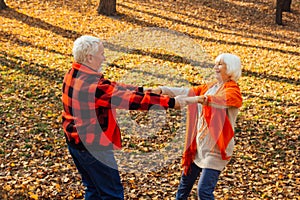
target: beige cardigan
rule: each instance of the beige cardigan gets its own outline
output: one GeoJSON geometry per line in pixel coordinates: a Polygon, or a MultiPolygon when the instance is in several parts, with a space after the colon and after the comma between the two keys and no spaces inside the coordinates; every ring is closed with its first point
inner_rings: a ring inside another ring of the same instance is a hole
{"type": "MultiPolygon", "coordinates": [[[[199,117],[198,124],[197,145],[197,152],[195,157],[194,162],[198,167],[203,168],[208,168],[217,170],[222,171],[230,160],[223,160],[219,149],[215,141],[211,136],[211,134],[208,134],[208,130],[205,119],[202,115],[202,105],[198,104],[199,117]]],[[[169,97],[174,97],[180,95],[187,95],[189,91],[189,88],[180,88],[161,86],[162,93],[171,96],[169,97]]],[[[239,109],[234,107],[228,107],[227,109],[228,117],[230,121],[233,128],[234,129],[237,116],[239,109]]],[[[231,156],[233,152],[234,146],[234,139],[233,137],[228,145],[226,151],[226,155],[231,156]]],[[[220,87],[219,85],[215,85],[209,89],[206,93],[206,95],[214,95],[220,87]]]]}

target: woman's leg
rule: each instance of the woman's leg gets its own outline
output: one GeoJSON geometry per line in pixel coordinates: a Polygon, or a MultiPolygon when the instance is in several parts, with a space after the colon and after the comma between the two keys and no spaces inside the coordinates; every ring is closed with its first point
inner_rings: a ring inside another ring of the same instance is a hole
{"type": "Polygon", "coordinates": [[[198,196],[200,200],[214,200],[214,194],[213,194],[215,186],[216,186],[219,176],[221,172],[217,170],[204,168],[202,171],[198,184],[198,196]]]}
{"type": "Polygon", "coordinates": [[[193,162],[191,166],[191,171],[186,175],[185,176],[183,172],[182,174],[180,182],[176,196],[176,200],[186,200],[188,197],[190,193],[194,183],[195,183],[195,181],[199,175],[200,171],[201,173],[201,168],[200,168],[196,165],[193,162]]]}

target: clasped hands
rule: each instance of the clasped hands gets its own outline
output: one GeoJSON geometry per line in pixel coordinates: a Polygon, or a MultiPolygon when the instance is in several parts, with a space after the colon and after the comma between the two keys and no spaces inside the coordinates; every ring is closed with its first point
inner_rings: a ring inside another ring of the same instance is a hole
{"type": "MultiPolygon", "coordinates": [[[[185,106],[190,104],[197,103],[206,104],[207,102],[207,97],[203,95],[199,96],[191,96],[183,95],[179,95],[174,97],[175,101],[175,105],[174,107],[175,109],[179,109],[185,106]]],[[[144,88],[144,91],[148,91],[152,93],[158,94],[162,94],[162,92],[161,88],[157,87],[158,88],[144,88]]]]}

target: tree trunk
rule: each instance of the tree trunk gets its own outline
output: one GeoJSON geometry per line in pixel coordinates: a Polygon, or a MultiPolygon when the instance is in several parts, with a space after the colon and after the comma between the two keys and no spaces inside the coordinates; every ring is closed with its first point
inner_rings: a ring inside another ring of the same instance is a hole
{"type": "Polygon", "coordinates": [[[275,0],[276,6],[276,23],[279,25],[283,25],[282,20],[282,13],[285,12],[291,12],[291,6],[292,0],[275,0]]]}
{"type": "Polygon", "coordinates": [[[116,0],[100,0],[99,5],[97,9],[98,14],[106,15],[108,16],[117,14],[116,13],[116,0]]]}
{"type": "Polygon", "coordinates": [[[282,16],[284,1],[286,0],[276,0],[276,23],[279,25],[283,25],[282,20],[282,16]]]}
{"type": "Polygon", "coordinates": [[[0,10],[7,8],[7,6],[4,1],[5,0],[0,0],[0,10]]]}
{"type": "Polygon", "coordinates": [[[291,6],[292,0],[285,0],[283,6],[283,11],[286,12],[291,12],[291,6]]]}

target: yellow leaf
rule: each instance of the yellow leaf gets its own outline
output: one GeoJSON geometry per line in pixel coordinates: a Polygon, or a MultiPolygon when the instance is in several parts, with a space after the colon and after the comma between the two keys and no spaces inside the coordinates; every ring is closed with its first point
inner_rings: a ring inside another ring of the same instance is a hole
{"type": "Polygon", "coordinates": [[[55,184],[56,189],[60,189],[60,184],[55,184]]]}
{"type": "Polygon", "coordinates": [[[29,194],[31,199],[38,200],[38,195],[35,194],[31,192],[28,192],[28,194],[29,194]]]}
{"type": "Polygon", "coordinates": [[[47,151],[44,152],[44,156],[49,156],[51,152],[47,150],[47,151]]]}
{"type": "Polygon", "coordinates": [[[11,186],[10,185],[6,185],[5,187],[4,185],[4,188],[6,191],[10,191],[11,190],[11,186]]]}

